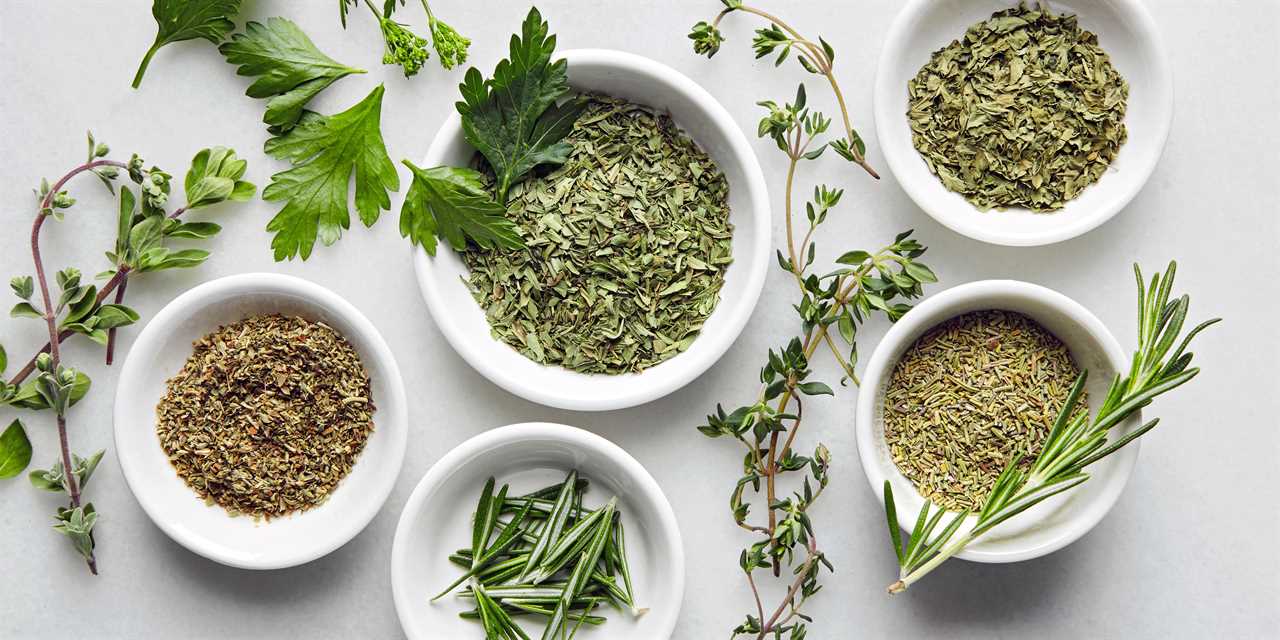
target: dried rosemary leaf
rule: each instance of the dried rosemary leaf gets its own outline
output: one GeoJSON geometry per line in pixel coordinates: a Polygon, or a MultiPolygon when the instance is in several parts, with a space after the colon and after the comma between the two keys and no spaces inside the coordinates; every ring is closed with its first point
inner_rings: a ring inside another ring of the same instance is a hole
{"type": "Polygon", "coordinates": [[[269,518],[320,505],[351,469],[373,429],[374,406],[369,378],[358,356],[347,340],[328,326],[295,317],[264,314],[223,327],[199,340],[181,372],[167,382],[167,392],[157,407],[159,442],[180,477],[202,498],[223,507],[230,514],[269,518]]]}
{"type": "Polygon", "coordinates": [[[1128,136],[1124,120],[1129,89],[1092,32],[1081,30],[1074,15],[1059,15],[1018,5],[970,27],[963,38],[935,52],[930,60],[908,84],[910,124],[915,147],[946,188],[962,195],[980,209],[1020,207],[1039,212],[1056,211],[1101,177],[1128,136]]]}
{"type": "MultiPolygon", "coordinates": [[[[934,327],[917,340],[900,359],[891,375],[884,402],[885,439],[896,465],[926,499],[951,510],[980,510],[998,476],[1017,453],[1024,453],[1023,468],[1032,464],[1080,372],[1064,344],[1033,320],[1016,312],[993,310],[963,314],[934,327]]],[[[1086,392],[1081,397],[1075,414],[1088,411],[1086,392]]]]}
{"type": "Polygon", "coordinates": [[[486,313],[493,335],[535,361],[582,372],[612,374],[641,371],[687,350],[716,306],[732,252],[727,181],[712,160],[677,128],[670,117],[622,100],[594,95],[566,141],[573,148],[566,162],[548,174],[522,182],[511,190],[508,213],[520,228],[527,247],[521,251],[470,249],[462,254],[471,271],[469,286],[486,313]]]}

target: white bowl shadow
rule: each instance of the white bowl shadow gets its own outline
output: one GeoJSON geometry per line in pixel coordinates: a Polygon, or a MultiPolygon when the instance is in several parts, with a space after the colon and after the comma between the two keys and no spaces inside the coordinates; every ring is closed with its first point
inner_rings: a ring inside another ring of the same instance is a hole
{"type": "MultiPolygon", "coordinates": [[[[945,320],[973,311],[995,309],[1019,312],[1038,322],[1066,345],[1077,365],[1089,374],[1086,388],[1092,410],[1101,403],[1116,372],[1126,373],[1130,360],[1100,320],[1077,302],[1051,289],[1020,281],[986,280],[956,286],[928,298],[891,327],[869,360],[859,392],[855,432],[862,467],[872,490],[883,504],[883,485],[886,479],[892,486],[900,527],[910,532],[925,500],[898,468],[884,440],[883,410],[884,398],[891,374],[902,354],[924,333],[945,320]]],[[[1047,500],[990,530],[957,556],[969,560],[994,563],[1022,561],[1048,554],[1073,542],[1093,528],[1116,503],[1138,458],[1139,445],[1137,441],[1087,469],[1091,478],[1081,486],[1047,500]]],[[[1113,429],[1113,438],[1137,428],[1141,420],[1140,411],[1113,429]]],[[[963,530],[976,522],[976,516],[970,516],[963,530]]]]}
{"type": "MultiPolygon", "coordinates": [[[[721,357],[745,327],[762,290],[770,254],[770,210],[763,174],[750,145],[727,111],[711,95],[687,77],[669,67],[637,55],[608,50],[570,50],[558,55],[569,62],[569,81],[574,90],[600,92],[669,112],[675,123],[715,160],[729,182],[730,219],[733,225],[733,263],[727,268],[720,301],[689,350],[637,374],[591,375],[534,362],[492,336],[483,308],[473,298],[464,281],[469,271],[459,256],[443,243],[434,258],[415,246],[412,251],[418,283],[431,315],[451,346],[474,368],[499,387],[531,401],[558,408],[585,411],[615,410],[642,404],[671,393],[692,381],[721,357]]],[[[456,111],[446,120],[426,154],[424,166],[468,166],[476,152],[462,138],[460,119],[456,111]]]]}
{"type": "Polygon", "coordinates": [[[975,2],[971,0],[911,0],[899,11],[886,36],[875,78],[874,109],[878,140],[890,170],[913,201],[938,222],[963,235],[989,243],[1012,246],[1034,246],[1060,242],[1088,232],[1110,219],[1137,195],[1151,175],[1163,151],[1171,125],[1173,109],[1172,69],[1156,23],[1140,0],[1051,0],[1050,7],[1057,12],[1077,14],[1082,28],[1093,32],[1130,88],[1125,121],[1129,137],[1103,176],[1057,212],[1045,214],[1019,209],[980,211],[960,195],[948,190],[930,170],[913,145],[908,118],[907,84],[935,51],[962,37],[969,26],[988,18],[994,11],[1016,6],[1014,1],[975,2]]]}
{"type": "Polygon", "coordinates": [[[407,435],[407,403],[399,370],[392,353],[372,324],[348,302],[323,287],[296,277],[265,273],[252,273],[226,277],[197,286],[166,305],[138,336],[122,368],[115,399],[114,432],[117,456],[126,482],[145,512],[167,535],[191,551],[222,564],[247,569],[276,569],[300,565],[330,553],[357,535],[379,511],[391,491],[402,464],[407,435]],[[294,315],[327,324],[343,335],[358,353],[370,377],[375,406],[374,429],[352,469],[324,503],[305,511],[258,522],[247,516],[231,517],[218,505],[206,505],[176,474],[157,438],[155,407],[166,390],[166,381],[181,370],[196,340],[220,327],[254,315],[271,313],[294,315]]]}

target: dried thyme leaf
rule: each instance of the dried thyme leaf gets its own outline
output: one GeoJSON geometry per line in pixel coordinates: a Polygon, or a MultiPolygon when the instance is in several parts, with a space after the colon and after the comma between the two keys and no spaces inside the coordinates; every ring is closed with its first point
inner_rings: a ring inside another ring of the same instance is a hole
{"type": "Polygon", "coordinates": [[[516,251],[473,248],[461,254],[471,271],[469,284],[476,299],[484,307],[494,335],[537,362],[557,365],[580,372],[614,374],[641,371],[688,349],[718,302],[725,270],[731,261],[732,229],[729,218],[727,181],[710,157],[678,130],[670,117],[622,100],[593,95],[566,140],[571,147],[566,163],[545,175],[513,186],[507,212],[521,229],[527,248],[516,251]]]}
{"type": "MultiPolygon", "coordinates": [[[[1080,371],[1064,344],[1033,320],[1016,312],[992,310],[965,314],[949,320],[928,331],[910,347],[894,368],[884,399],[885,441],[898,468],[927,499],[952,511],[980,510],[997,478],[1017,453],[1024,453],[1024,471],[1035,460],[1080,371]]],[[[1081,397],[1075,413],[1088,412],[1086,392],[1081,397]]]]}
{"type": "Polygon", "coordinates": [[[181,479],[202,498],[223,507],[230,514],[269,518],[320,505],[351,469],[373,429],[374,406],[369,378],[357,354],[347,340],[330,327],[295,317],[265,314],[222,327],[197,342],[182,371],[168,381],[167,392],[157,407],[157,433],[163,448],[181,479]]]}
{"type": "Polygon", "coordinates": [[[1129,87],[1099,45],[1096,35],[1079,27],[1076,16],[1031,9],[1021,3],[969,28],[964,37],[935,52],[930,60],[908,84],[910,122],[915,147],[946,188],[962,195],[980,209],[1020,207],[1039,212],[1055,212],[1100,178],[1128,137],[1124,121],[1129,87]]]}

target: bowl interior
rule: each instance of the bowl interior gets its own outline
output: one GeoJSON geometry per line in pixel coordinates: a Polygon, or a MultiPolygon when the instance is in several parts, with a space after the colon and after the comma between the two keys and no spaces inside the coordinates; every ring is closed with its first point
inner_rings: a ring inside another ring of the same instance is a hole
{"type": "Polygon", "coordinates": [[[388,349],[369,322],[335,294],[294,277],[250,274],[207,283],[175,300],[148,324],[131,350],[120,379],[115,407],[115,433],[118,456],[130,487],[146,512],[166,533],[191,550],[222,563],[245,568],[277,568],[299,564],[328,553],[353,537],[365,526],[385,501],[400,469],[406,438],[405,400],[399,373],[388,349]],[[219,505],[208,506],[179,478],[161,447],[155,429],[155,407],[165,392],[166,381],[180,370],[192,351],[192,343],[220,326],[266,312],[293,315],[331,325],[353,345],[370,376],[375,405],[374,430],[349,475],[341,481],[326,502],[312,509],[259,523],[248,517],[230,517],[219,505]]]}
{"type": "MultiPolygon", "coordinates": [[[[993,309],[1019,312],[1038,322],[1066,345],[1078,367],[1089,372],[1087,387],[1092,411],[1101,402],[1115,373],[1128,365],[1117,343],[1096,318],[1073,301],[1047,289],[1028,284],[1003,281],[988,281],[963,285],[934,297],[910,312],[884,341],[873,356],[859,401],[869,400],[871,406],[859,408],[859,447],[869,442],[871,450],[860,452],[874,491],[880,496],[885,478],[892,484],[900,525],[909,532],[924,501],[911,482],[900,472],[884,440],[884,399],[892,371],[901,357],[920,336],[943,321],[968,312],[993,309]]],[[[1051,552],[1077,539],[1105,515],[1121,492],[1138,454],[1137,442],[1088,468],[1092,478],[1079,487],[1049,499],[993,529],[960,555],[967,559],[994,562],[1021,560],[1051,552]]],[[[1136,415],[1116,428],[1119,434],[1137,427],[1141,418],[1136,415]]]]}
{"type": "MultiPolygon", "coordinates": [[[[761,170],[743,136],[726,112],[705,91],[671,69],[634,55],[605,51],[568,51],[570,85],[576,90],[604,93],[669,112],[677,125],[716,161],[730,185],[729,200],[733,227],[733,262],[727,269],[719,303],[689,350],[638,374],[590,375],[532,362],[511,347],[493,338],[482,307],[475,302],[465,282],[469,272],[459,256],[443,244],[434,259],[415,247],[415,264],[420,286],[435,321],[452,345],[470,364],[499,386],[533,401],[562,408],[581,410],[607,410],[636,405],[660,397],[686,384],[715,362],[736,338],[752,312],[762,287],[768,254],[769,212],[761,170]]],[[[426,166],[469,164],[475,152],[462,138],[457,114],[450,116],[427,155],[426,166]]]]}
{"type": "Polygon", "coordinates": [[[1049,5],[1055,12],[1077,14],[1082,29],[1098,34],[1099,42],[1130,87],[1125,123],[1129,137],[1104,175],[1061,210],[1047,215],[1020,209],[981,212],[961,196],[946,189],[913,147],[908,117],[907,83],[937,50],[962,37],[969,26],[990,17],[993,12],[1015,6],[1014,0],[917,0],[907,4],[895,20],[884,46],[876,80],[875,111],[878,139],[891,169],[903,188],[922,209],[943,224],[964,235],[992,243],[1021,246],[1047,244],[1080,235],[1106,221],[1135,196],[1150,175],[1162,152],[1172,117],[1172,83],[1168,64],[1152,19],[1138,0],[1050,0],[1049,5]]]}
{"type": "MultiPolygon", "coordinates": [[[[393,583],[400,619],[410,638],[470,637],[482,632],[477,622],[458,618],[458,613],[472,608],[471,601],[452,595],[433,603],[428,601],[463,572],[447,556],[457,550],[471,545],[471,516],[485,481],[492,475],[500,485],[510,483],[513,496],[563,481],[570,468],[592,481],[583,505],[595,509],[616,495],[625,530],[628,562],[631,570],[637,606],[651,609],[639,618],[609,608],[604,614],[609,620],[597,630],[585,625],[579,637],[648,640],[668,637],[678,616],[683,594],[683,559],[681,543],[669,504],[650,476],[625,452],[599,437],[562,425],[518,425],[488,432],[463,445],[436,464],[414,492],[401,517],[392,558],[393,583]]],[[[536,620],[522,624],[531,637],[538,637],[543,627],[536,620]]]]}

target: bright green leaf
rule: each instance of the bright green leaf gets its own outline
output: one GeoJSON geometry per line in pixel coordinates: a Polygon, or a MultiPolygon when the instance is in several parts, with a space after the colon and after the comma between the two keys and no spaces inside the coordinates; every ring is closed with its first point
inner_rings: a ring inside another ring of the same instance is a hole
{"type": "Polygon", "coordinates": [[[0,479],[10,478],[16,476],[29,465],[32,455],[32,448],[21,422],[15,419],[0,436],[0,479]]]}
{"type": "Polygon", "coordinates": [[[421,244],[431,256],[435,254],[437,236],[449,243],[455,250],[465,250],[468,240],[485,249],[499,246],[511,249],[523,248],[524,244],[515,225],[485,187],[480,174],[474,170],[450,167],[437,167],[423,170],[407,160],[403,163],[412,170],[414,177],[402,207],[400,223],[401,235],[409,238],[413,244],[421,244]]]}

